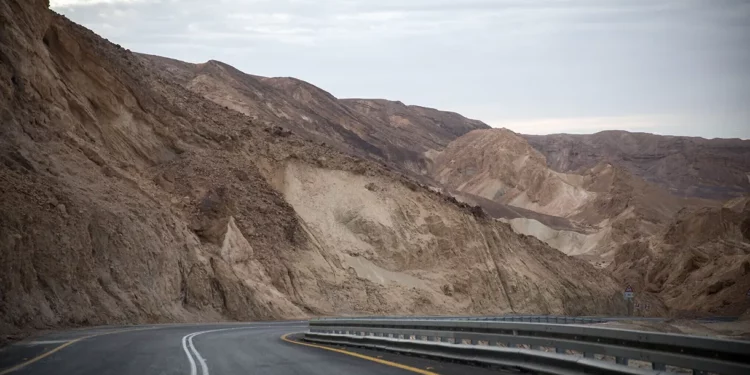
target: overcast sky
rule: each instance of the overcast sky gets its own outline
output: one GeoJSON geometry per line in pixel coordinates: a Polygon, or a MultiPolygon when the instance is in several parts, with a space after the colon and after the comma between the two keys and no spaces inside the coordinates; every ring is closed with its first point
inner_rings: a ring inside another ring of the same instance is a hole
{"type": "Polygon", "coordinates": [[[589,133],[607,129],[620,129],[664,134],[750,138],[750,0],[317,0],[51,0],[51,8],[128,49],[194,62],[218,59],[251,74],[270,76],[291,76],[303,79],[341,97],[383,98],[448,110],[523,133],[589,133]]]}

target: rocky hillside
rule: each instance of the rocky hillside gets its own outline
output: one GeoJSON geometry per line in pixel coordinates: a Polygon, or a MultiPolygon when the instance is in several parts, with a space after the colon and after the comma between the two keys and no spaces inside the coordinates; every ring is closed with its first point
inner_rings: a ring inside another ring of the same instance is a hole
{"type": "Polygon", "coordinates": [[[631,133],[623,131],[606,131],[588,135],[555,134],[551,135],[523,135],[530,144],[544,155],[550,168],[560,172],[578,172],[593,167],[603,160],[623,168],[637,176],[666,188],[670,193],[680,196],[723,200],[747,194],[750,190],[750,140],[728,139],[708,139],[693,137],[664,136],[645,133],[631,133]]]}
{"type": "Polygon", "coordinates": [[[592,198],[588,191],[580,187],[582,182],[580,175],[557,173],[548,168],[543,155],[529,146],[523,138],[507,129],[489,129],[473,131],[455,140],[445,150],[435,157],[435,162],[430,174],[437,182],[449,188],[499,202],[554,216],[567,216],[573,213],[583,204],[592,198]]]}
{"type": "Polygon", "coordinates": [[[444,148],[449,142],[471,130],[489,127],[482,122],[468,119],[454,113],[384,100],[350,99],[342,100],[311,84],[294,78],[267,78],[246,74],[229,65],[214,60],[201,64],[191,64],[158,56],[140,55],[147,66],[163,72],[186,88],[224,107],[238,111],[262,123],[280,125],[309,139],[328,144],[342,151],[388,164],[393,167],[418,176],[425,173],[431,152],[444,148]]]}
{"type": "Polygon", "coordinates": [[[750,207],[747,203],[750,199],[742,198],[729,202],[723,207],[718,207],[682,210],[658,235],[640,239],[625,244],[618,250],[614,262],[607,268],[618,278],[633,285],[636,290],[657,295],[670,306],[680,306],[675,313],[690,315],[701,310],[714,314],[741,315],[750,308],[750,300],[744,295],[750,288],[750,207]]]}
{"type": "Polygon", "coordinates": [[[536,150],[521,136],[507,129],[474,130],[452,142],[445,150],[437,154],[430,174],[438,183],[452,191],[459,192],[459,197],[480,197],[473,201],[492,211],[488,201],[565,219],[570,225],[550,225],[554,220],[526,215],[511,217],[506,215],[496,216],[507,220],[517,232],[534,236],[567,254],[581,256],[596,264],[605,265],[611,261],[618,246],[633,239],[655,234],[674,217],[677,212],[686,207],[717,206],[717,202],[676,197],[660,187],[649,183],[621,168],[603,161],[591,168],[583,169],[578,173],[560,173],[548,167],[544,156],[536,150]]]}
{"type": "Polygon", "coordinates": [[[631,284],[637,291],[637,302],[645,304],[664,303],[676,315],[717,314],[740,315],[750,307],[744,294],[750,286],[750,200],[746,197],[735,198],[722,205],[718,201],[674,196],[662,187],[647,181],[612,163],[602,161],[590,168],[580,168],[577,172],[561,173],[548,167],[544,156],[530,145],[523,137],[506,129],[474,130],[450,143],[447,148],[436,156],[431,173],[432,177],[463,200],[474,201],[485,207],[500,204],[544,213],[560,220],[543,217],[499,215],[517,232],[535,237],[565,253],[603,268],[623,284],[631,284]]]}
{"type": "MultiPolygon", "coordinates": [[[[308,120],[292,118],[296,102],[277,91],[265,91],[264,78],[240,76],[218,62],[195,66],[169,62],[176,67],[167,70],[48,10],[46,0],[12,0],[0,2],[0,81],[0,133],[0,337],[29,329],[78,325],[238,319],[280,319],[318,315],[367,314],[460,314],[534,313],[553,314],[622,314],[624,310],[616,281],[584,262],[564,255],[532,237],[516,234],[509,226],[427,188],[378,163],[348,155],[319,141],[356,134],[354,128],[326,129],[306,126],[308,120]],[[237,79],[227,82],[214,78],[215,70],[237,79]],[[209,85],[232,88],[211,95],[209,85]]],[[[406,107],[414,118],[436,116],[434,112],[406,107]]],[[[370,142],[365,132],[358,138],[370,142]]]]}

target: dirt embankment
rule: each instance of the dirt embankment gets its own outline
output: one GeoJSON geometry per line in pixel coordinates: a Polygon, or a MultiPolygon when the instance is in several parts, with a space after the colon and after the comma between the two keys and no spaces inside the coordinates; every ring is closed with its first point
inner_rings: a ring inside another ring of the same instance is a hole
{"type": "Polygon", "coordinates": [[[219,105],[185,88],[177,76],[149,65],[142,58],[47,10],[47,2],[11,0],[0,3],[0,82],[0,114],[3,124],[0,144],[0,336],[28,329],[81,325],[183,321],[281,319],[315,315],[477,313],[622,314],[624,309],[615,280],[584,262],[566,257],[535,239],[514,233],[507,225],[492,220],[377,163],[353,157],[304,138],[278,125],[219,105]]]}

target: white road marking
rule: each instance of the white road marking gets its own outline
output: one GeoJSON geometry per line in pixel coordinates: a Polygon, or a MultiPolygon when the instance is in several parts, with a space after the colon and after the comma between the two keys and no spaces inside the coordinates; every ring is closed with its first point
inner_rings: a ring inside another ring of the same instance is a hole
{"type": "Polygon", "coordinates": [[[42,340],[44,341],[39,341],[21,342],[17,344],[20,345],[25,345],[29,346],[38,345],[44,345],[55,344],[66,343],[72,340],[42,340]]]}
{"type": "MultiPolygon", "coordinates": [[[[189,347],[200,364],[202,373],[204,375],[209,375],[209,371],[206,364],[205,360],[200,354],[195,347],[193,341],[194,337],[207,332],[203,332],[195,333],[191,335],[188,339],[188,345],[189,347]]],[[[209,332],[216,332],[214,331],[206,331],[209,332]]]]}
{"type": "Polygon", "coordinates": [[[187,340],[188,336],[190,336],[193,334],[185,335],[182,339],[182,345],[186,355],[187,356],[190,363],[191,372],[189,373],[192,375],[196,375],[197,373],[196,366],[195,362],[189,352],[187,346],[187,340]]]}
{"type": "MultiPolygon", "coordinates": [[[[200,365],[202,375],[210,375],[206,360],[200,355],[193,342],[194,337],[202,334],[223,331],[245,329],[252,329],[267,328],[277,326],[281,326],[281,324],[267,324],[269,325],[258,326],[225,328],[221,329],[210,330],[195,332],[186,335],[182,337],[182,343],[183,349],[190,363],[190,375],[197,375],[198,373],[196,363],[191,354],[192,353],[198,361],[200,365]]],[[[289,326],[284,325],[284,327],[294,328],[307,327],[307,325],[289,326]]]]}

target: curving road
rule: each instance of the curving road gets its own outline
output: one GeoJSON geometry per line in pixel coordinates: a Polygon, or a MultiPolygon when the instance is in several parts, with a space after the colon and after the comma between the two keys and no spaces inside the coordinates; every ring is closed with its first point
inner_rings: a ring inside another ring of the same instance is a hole
{"type": "Polygon", "coordinates": [[[465,374],[482,375],[499,373],[487,369],[361,349],[332,350],[298,343],[293,333],[307,330],[307,322],[276,322],[272,323],[178,325],[165,325],[117,327],[107,327],[51,333],[25,340],[0,350],[0,375],[63,374],[97,375],[120,374],[130,375],[169,374],[200,375],[225,375],[240,374],[319,375],[358,374],[368,375],[425,374],[465,374]]]}

